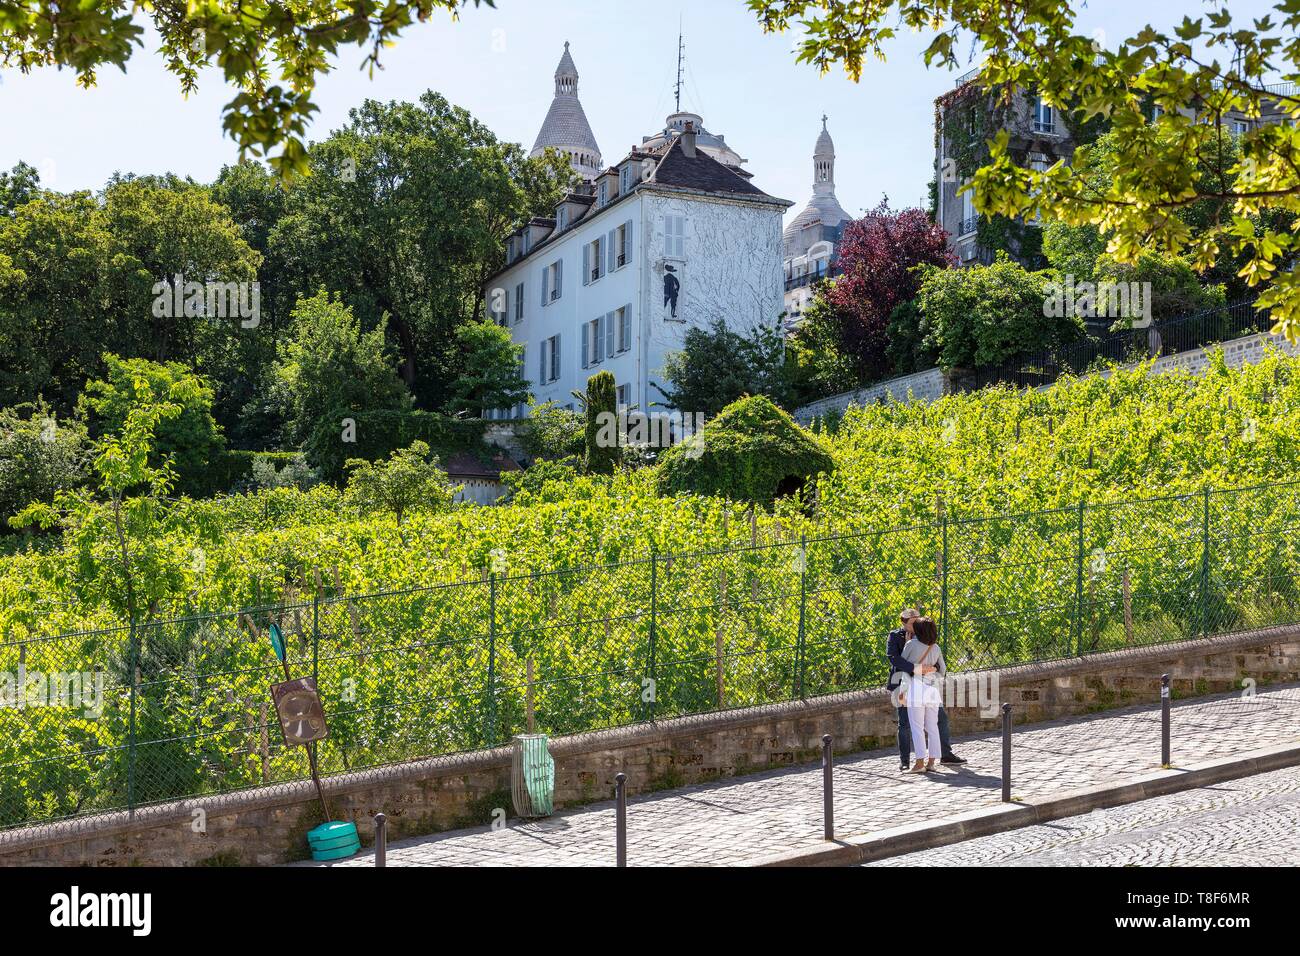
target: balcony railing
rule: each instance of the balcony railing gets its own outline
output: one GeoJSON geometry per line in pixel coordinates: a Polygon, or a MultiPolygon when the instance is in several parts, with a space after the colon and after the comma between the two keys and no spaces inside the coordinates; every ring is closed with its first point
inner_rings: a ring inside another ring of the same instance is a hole
{"type": "Polygon", "coordinates": [[[1033,125],[1034,132],[1041,133],[1054,134],[1056,130],[1054,121],[1048,121],[1034,120],[1033,125]]]}
{"type": "Polygon", "coordinates": [[[800,275],[790,276],[785,279],[785,291],[789,291],[816,283],[840,274],[840,270],[836,266],[829,269],[819,267],[817,270],[800,275]]]}
{"type": "Polygon", "coordinates": [[[960,221],[957,236],[965,236],[976,232],[979,218],[978,214],[964,218],[960,221]]]}

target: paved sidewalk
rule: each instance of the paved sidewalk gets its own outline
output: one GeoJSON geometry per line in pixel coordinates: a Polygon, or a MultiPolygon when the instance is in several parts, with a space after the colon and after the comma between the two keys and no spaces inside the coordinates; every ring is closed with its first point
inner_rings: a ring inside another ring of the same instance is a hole
{"type": "Polygon", "coordinates": [[[865,864],[869,866],[1293,866],[1300,860],[1300,767],[1292,767],[1077,816],[865,864]]]}
{"type": "MultiPolygon", "coordinates": [[[[821,834],[821,768],[813,764],[633,798],[628,807],[628,865],[730,865],[772,856],[816,840],[821,834]]],[[[837,836],[859,835],[912,822],[923,816],[934,820],[999,803],[1001,740],[997,733],[954,739],[954,747],[969,764],[919,776],[899,773],[897,750],[883,750],[837,759],[835,778],[837,836]]],[[[1124,777],[1159,768],[1160,708],[1150,706],[1109,711],[1100,715],[1029,724],[1014,733],[1013,792],[1018,798],[1035,799],[1093,786],[1120,783],[1124,777]]],[[[387,861],[389,866],[556,865],[602,866],[614,863],[614,809],[611,801],[560,813],[544,821],[454,831],[389,844],[387,861]]],[[[1300,684],[1265,689],[1249,699],[1235,693],[1174,703],[1171,724],[1175,767],[1300,740],[1300,684]]],[[[373,866],[372,852],[334,864],[295,864],[373,866]]]]}

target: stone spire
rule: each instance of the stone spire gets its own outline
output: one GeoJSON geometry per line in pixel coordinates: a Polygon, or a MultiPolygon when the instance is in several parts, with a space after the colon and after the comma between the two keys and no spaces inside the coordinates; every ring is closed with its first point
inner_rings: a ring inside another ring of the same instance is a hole
{"type": "Polygon", "coordinates": [[[540,156],[548,146],[567,155],[574,170],[588,180],[595,178],[602,170],[600,150],[578,97],[578,72],[566,41],[563,54],[556,69],[554,98],[529,156],[540,156]]]}
{"type": "Polygon", "coordinates": [[[835,165],[835,151],[833,142],[826,125],[829,117],[822,115],[823,128],[817,139],[813,154],[814,166],[813,197],[805,208],[785,230],[785,237],[792,241],[805,228],[818,223],[829,229],[834,229],[851,217],[840,205],[835,193],[834,169],[835,165]]]}

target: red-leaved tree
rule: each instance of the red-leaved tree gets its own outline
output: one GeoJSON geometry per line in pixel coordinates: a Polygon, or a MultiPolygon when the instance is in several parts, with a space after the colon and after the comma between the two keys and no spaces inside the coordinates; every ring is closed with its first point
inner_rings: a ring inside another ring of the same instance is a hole
{"type": "Polygon", "coordinates": [[[841,274],[825,294],[826,302],[837,315],[842,350],[852,359],[863,381],[878,379],[890,371],[887,330],[891,312],[897,306],[914,298],[919,288],[919,278],[911,269],[920,264],[951,266],[957,262],[947,248],[945,231],[930,220],[926,212],[916,207],[893,213],[885,197],[879,205],[865,216],[846,225],[835,255],[841,274]]]}

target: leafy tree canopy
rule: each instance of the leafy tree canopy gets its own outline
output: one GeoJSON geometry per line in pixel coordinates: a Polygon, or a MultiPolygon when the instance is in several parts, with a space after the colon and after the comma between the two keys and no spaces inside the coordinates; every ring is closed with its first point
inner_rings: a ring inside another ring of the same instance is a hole
{"type": "Polygon", "coordinates": [[[520,366],[523,355],[523,346],[515,344],[509,331],[493,322],[475,321],[459,327],[455,334],[461,353],[460,371],[451,387],[450,410],[481,414],[487,410],[512,407],[528,400],[528,382],[522,378],[520,366]]]}
{"type": "Polygon", "coordinates": [[[1006,99],[1030,88],[1076,123],[1103,118],[1114,132],[1114,179],[1101,187],[1084,171],[1059,163],[1046,170],[1027,169],[1012,160],[1006,130],[993,137],[989,162],[974,177],[975,206],[980,213],[1033,217],[1098,227],[1118,261],[1133,262],[1146,250],[1187,255],[1198,270],[1210,269],[1224,252],[1244,257],[1238,273],[1250,287],[1265,285],[1256,305],[1270,310],[1278,332],[1300,342],[1300,274],[1294,268],[1300,235],[1271,221],[1266,213],[1300,213],[1300,97],[1287,82],[1300,78],[1300,3],[1281,0],[1270,15],[1241,22],[1219,1],[1203,17],[1187,17],[1167,30],[1148,25],[1110,50],[1076,30],[1074,0],[1027,0],[1012,4],[983,0],[873,0],[850,4],[837,0],[746,0],[765,30],[782,30],[801,22],[807,31],[797,58],[826,70],[840,63],[852,79],[859,80],[865,56],[881,57],[900,25],[932,35],[924,61],[956,69],[968,36],[983,56],[978,84],[1006,99]],[[1221,174],[1212,168],[1231,133],[1226,125],[1234,115],[1251,122],[1275,107],[1292,122],[1252,124],[1240,137],[1240,158],[1221,174]],[[1207,200],[1215,212],[1196,230],[1179,212],[1207,200]]]}
{"type": "Polygon", "coordinates": [[[664,375],[667,380],[664,392],[668,405],[685,413],[713,416],[744,395],[765,394],[782,405],[790,403],[793,393],[786,375],[783,337],[779,327],[758,325],[745,332],[735,330],[717,318],[708,329],[692,327],[685,332],[682,349],[669,355],[665,361],[664,375]]]}
{"type": "MultiPolygon", "coordinates": [[[[284,177],[307,172],[305,130],[317,108],[312,98],[318,76],[331,68],[330,59],[346,44],[371,48],[362,65],[373,72],[381,51],[415,20],[423,22],[436,13],[449,12],[454,20],[470,0],[423,0],[379,3],[374,0],[250,0],[196,3],[159,0],[143,5],[122,0],[74,4],[24,1],[0,4],[0,65],[28,71],[45,66],[74,69],[80,86],[93,87],[102,66],[125,68],[136,47],[142,47],[145,29],[135,16],[142,11],[161,38],[160,55],[186,95],[197,90],[199,71],[209,67],[221,70],[226,83],[240,92],[226,104],[223,126],[244,154],[265,155],[280,150],[269,162],[284,177]]],[[[474,6],[493,6],[493,0],[473,0],[474,6]]]]}
{"type": "Polygon", "coordinates": [[[426,443],[417,440],[406,448],[395,451],[387,461],[373,463],[359,459],[348,459],[347,466],[350,472],[345,496],[365,514],[385,511],[393,513],[399,526],[406,513],[416,508],[435,512],[449,509],[458,489],[450,485],[446,474],[426,443]]]}

